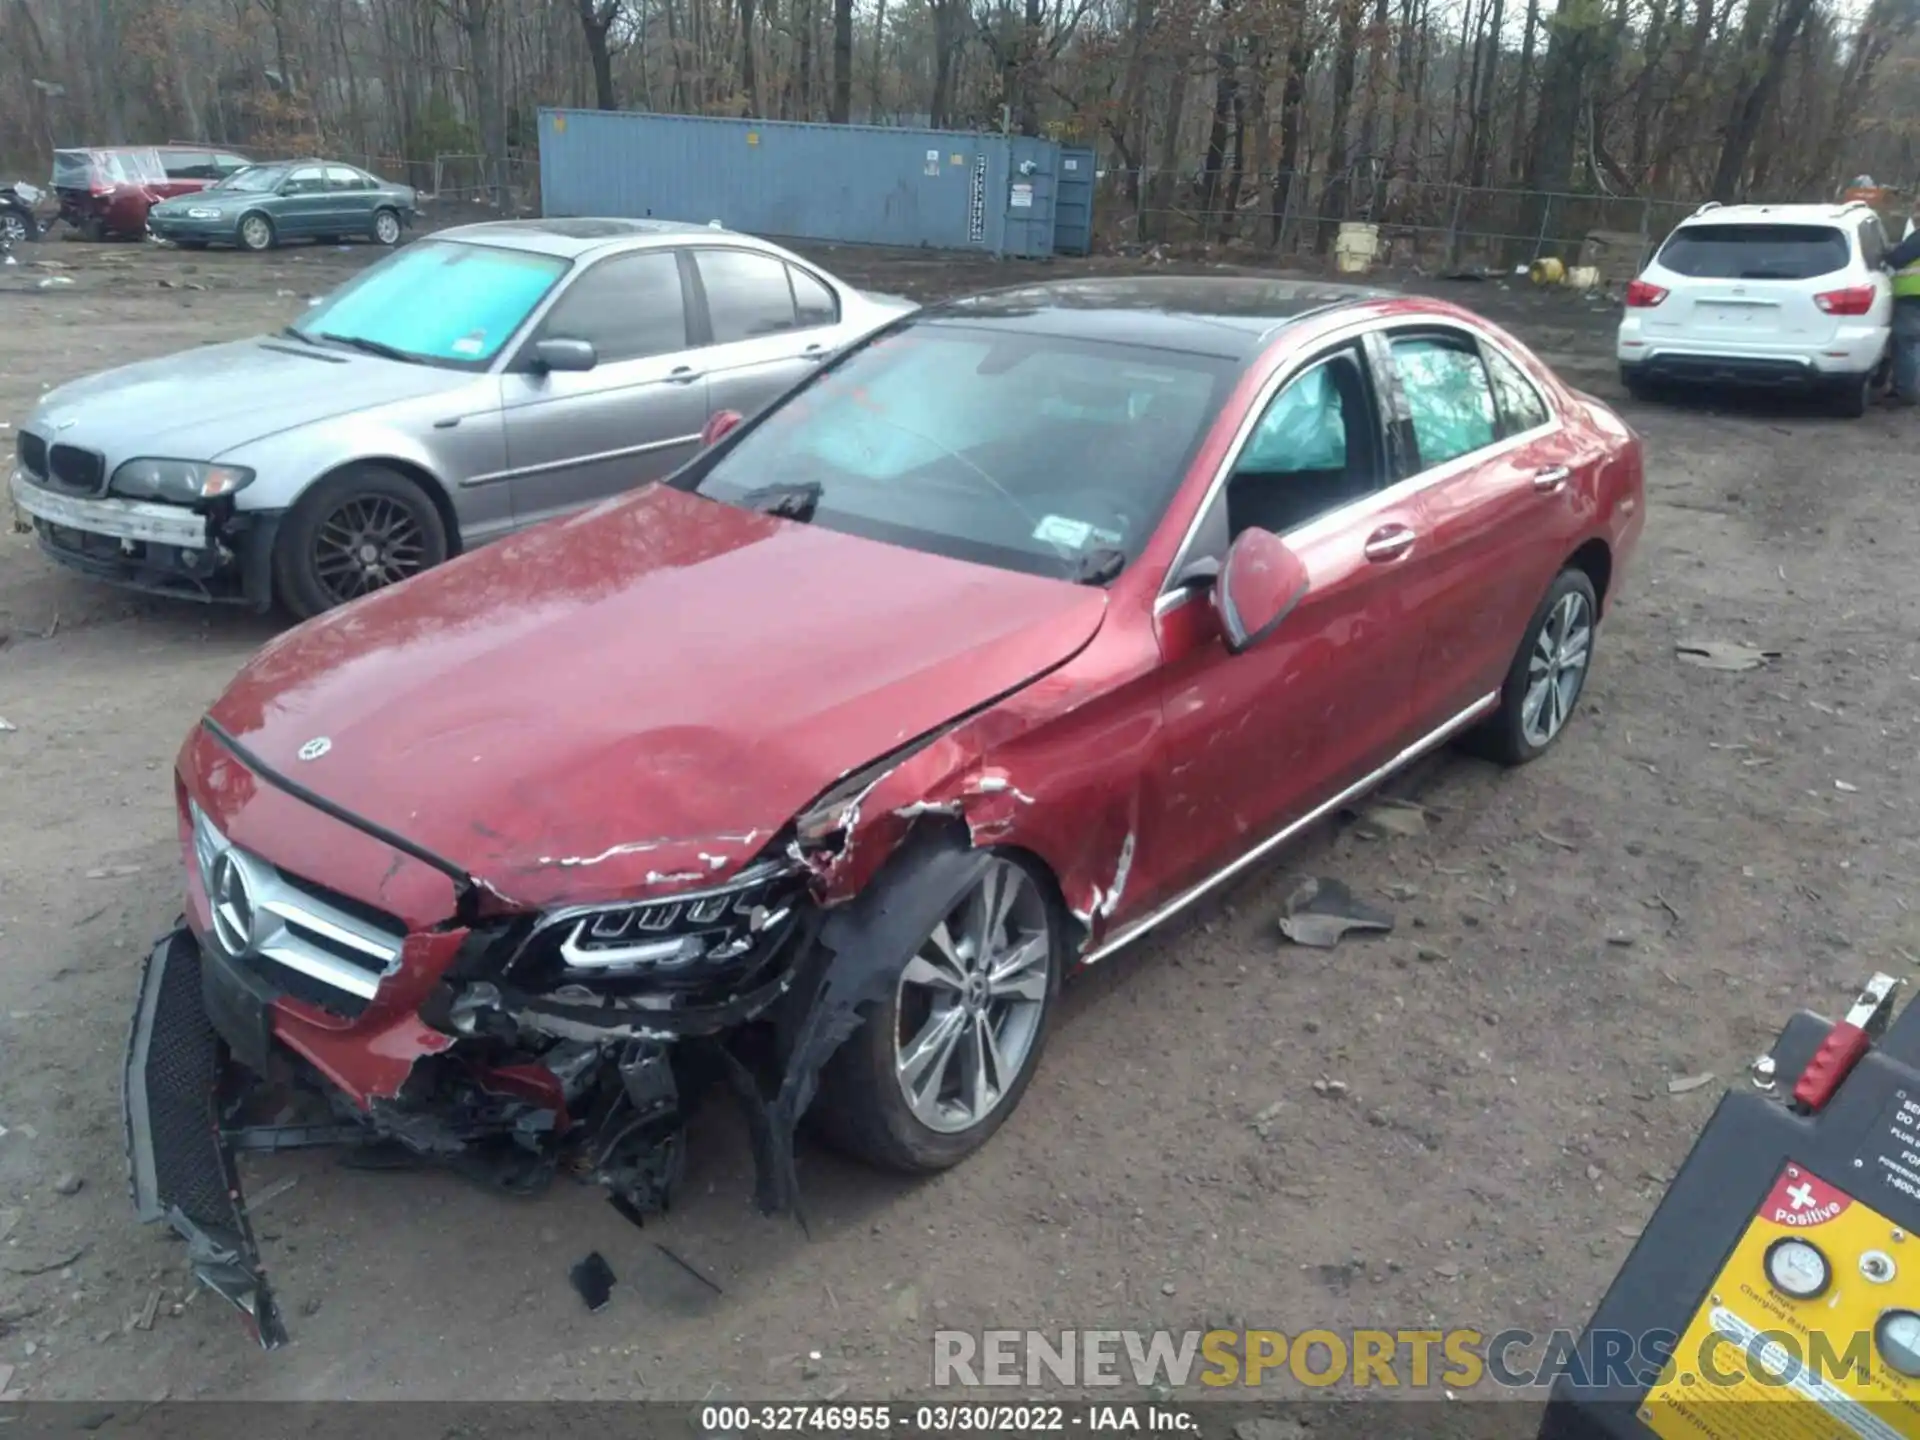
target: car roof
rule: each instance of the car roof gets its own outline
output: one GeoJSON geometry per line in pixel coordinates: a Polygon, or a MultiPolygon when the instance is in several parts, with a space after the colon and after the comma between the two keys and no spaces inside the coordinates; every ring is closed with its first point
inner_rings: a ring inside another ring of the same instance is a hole
{"type": "Polygon", "coordinates": [[[620,243],[695,234],[738,236],[710,225],[654,219],[587,218],[583,217],[480,222],[439,231],[433,238],[516,249],[560,257],[571,258],[620,243]]]}
{"type": "Polygon", "coordinates": [[[1734,205],[1708,204],[1687,217],[1681,225],[1718,224],[1722,225],[1816,223],[1835,224],[1875,213],[1863,202],[1839,203],[1738,204],[1734,205]]]}
{"type": "Polygon", "coordinates": [[[1364,286],[1308,280],[1246,276],[1082,278],[1001,289],[928,307],[914,321],[982,323],[1069,338],[1105,340],[1244,361],[1259,351],[1275,330],[1331,308],[1392,298],[1391,292],[1364,286]]]}

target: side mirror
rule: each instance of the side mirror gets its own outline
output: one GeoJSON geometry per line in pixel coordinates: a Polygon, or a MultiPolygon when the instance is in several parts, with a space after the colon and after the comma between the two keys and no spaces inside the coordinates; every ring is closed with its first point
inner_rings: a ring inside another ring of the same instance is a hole
{"type": "Polygon", "coordinates": [[[1271,634],[1306,595],[1310,582],[1304,563],[1281,538],[1265,530],[1247,529],[1232,543],[1212,592],[1229,654],[1241,653],[1271,634]]]}
{"type": "Polygon", "coordinates": [[[532,367],[536,373],[589,371],[597,366],[597,354],[592,344],[581,339],[548,338],[535,343],[531,359],[532,367]]]}
{"type": "Polygon", "coordinates": [[[740,412],[732,410],[720,410],[712,414],[706,423],[701,434],[701,448],[707,448],[717,443],[741,423],[744,418],[740,412]]]}

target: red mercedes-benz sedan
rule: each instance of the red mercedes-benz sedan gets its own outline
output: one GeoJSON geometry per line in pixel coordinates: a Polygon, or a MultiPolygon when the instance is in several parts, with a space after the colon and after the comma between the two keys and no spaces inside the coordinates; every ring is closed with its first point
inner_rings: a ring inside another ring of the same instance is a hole
{"type": "Polygon", "coordinates": [[[138,1208],[188,1235],[200,1277],[251,1314],[269,1345],[282,1335],[233,1176],[236,1149],[380,1141],[525,1190],[564,1167],[634,1217],[665,1205],[677,1181],[688,1112],[717,1088],[748,1109],[764,1208],[794,1203],[792,1135],[803,1114],[845,1149],[909,1172],[951,1166],[994,1133],[1034,1075],[1064,974],[1138,938],[1414,758],[1459,735],[1516,764],[1549,748],[1577,706],[1602,617],[1643,524],[1642,446],[1613,412],[1563,383],[1509,334],[1453,305],[1335,287],[1234,279],[1075,282],[1006,291],[918,311],[838,355],[758,418],[716,417],[707,449],[668,480],[504,541],[294,629],[255,657],[185,742],[177,774],[187,913],[146,962],[128,1065],[129,1135],[138,1208]],[[246,1125],[249,1091],[312,1099],[293,1125],[246,1125]]]}

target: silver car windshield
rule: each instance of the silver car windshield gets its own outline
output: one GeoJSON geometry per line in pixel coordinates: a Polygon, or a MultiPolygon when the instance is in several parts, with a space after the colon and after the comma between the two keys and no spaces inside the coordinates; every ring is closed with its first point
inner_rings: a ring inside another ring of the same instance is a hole
{"type": "Polygon", "coordinates": [[[694,488],[709,497],[887,541],[1022,571],[1096,583],[1108,581],[1139,553],[1159,522],[1236,370],[1228,360],[1145,347],[939,322],[911,326],[867,344],[795,395],[718,457],[694,488]]]}
{"type": "Polygon", "coordinates": [[[389,358],[450,368],[481,369],[490,363],[567,271],[570,262],[557,257],[482,245],[430,240],[414,244],[381,261],[307,311],[289,330],[305,340],[357,349],[389,358]]]}

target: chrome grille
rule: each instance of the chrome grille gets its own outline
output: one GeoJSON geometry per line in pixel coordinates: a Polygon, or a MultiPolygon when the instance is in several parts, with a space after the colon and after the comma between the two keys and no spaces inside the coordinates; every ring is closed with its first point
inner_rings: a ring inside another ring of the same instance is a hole
{"type": "Polygon", "coordinates": [[[22,468],[32,477],[43,482],[48,478],[46,440],[30,432],[22,431],[17,438],[17,453],[22,468]]]}
{"type": "Polygon", "coordinates": [[[105,458],[100,452],[64,444],[56,444],[51,447],[48,465],[48,472],[54,485],[75,493],[98,494],[105,488],[105,458]]]}
{"type": "Polygon", "coordinates": [[[396,921],[379,922],[260,858],[229,844],[196,806],[192,811],[195,857],[211,909],[211,941],[237,962],[265,962],[318,985],[306,985],[262,971],[303,997],[354,1013],[377,994],[381,981],[399,967],[405,935],[396,921]],[[353,998],[343,1006],[334,1006],[327,992],[353,998]]]}

